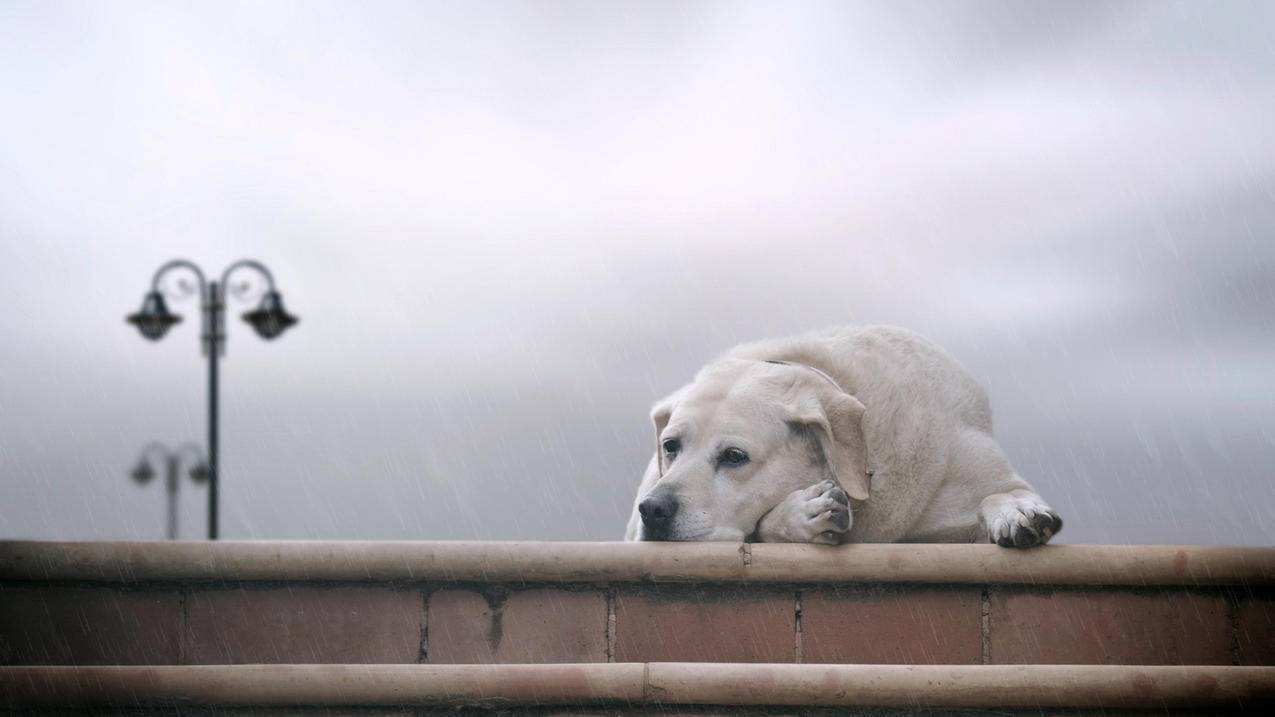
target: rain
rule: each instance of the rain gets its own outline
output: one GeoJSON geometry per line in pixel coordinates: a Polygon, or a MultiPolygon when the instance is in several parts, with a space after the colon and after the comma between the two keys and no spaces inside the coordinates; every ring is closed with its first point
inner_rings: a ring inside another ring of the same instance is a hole
{"type": "MultiPolygon", "coordinates": [[[[267,263],[299,324],[276,341],[262,341],[238,318],[256,305],[230,298],[221,382],[221,531],[224,538],[619,540],[652,444],[649,407],[734,343],[842,324],[898,324],[948,348],[990,392],[999,440],[1016,466],[1067,520],[1058,542],[1271,545],[1275,507],[1275,182],[1275,7],[1261,3],[642,3],[124,3],[0,4],[0,523],[2,539],[161,539],[166,533],[162,479],[140,487],[129,477],[144,444],[204,442],[205,390],[197,301],[169,301],[184,321],[152,344],[126,324],[163,261],[187,257],[214,273],[241,257],[267,263]]],[[[203,537],[205,487],[182,478],[180,537],[203,537]]]]}

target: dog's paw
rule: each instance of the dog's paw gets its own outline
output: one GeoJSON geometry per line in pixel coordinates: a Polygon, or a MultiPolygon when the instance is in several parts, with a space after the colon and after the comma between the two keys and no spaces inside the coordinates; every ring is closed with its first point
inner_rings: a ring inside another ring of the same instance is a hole
{"type": "Polygon", "coordinates": [[[835,481],[826,481],[794,492],[763,518],[758,527],[758,536],[765,542],[792,542],[826,544],[839,544],[850,527],[851,519],[848,495],[835,481]]]}
{"type": "Polygon", "coordinates": [[[1029,548],[1045,544],[1062,529],[1062,520],[1051,508],[1038,498],[1032,498],[1004,495],[1000,501],[984,510],[983,517],[990,541],[1004,547],[1029,548]]]}

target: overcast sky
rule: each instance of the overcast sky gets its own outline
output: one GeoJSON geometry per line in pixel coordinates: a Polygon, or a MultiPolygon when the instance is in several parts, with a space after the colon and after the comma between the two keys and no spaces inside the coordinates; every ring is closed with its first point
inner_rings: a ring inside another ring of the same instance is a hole
{"type": "MultiPolygon", "coordinates": [[[[156,266],[186,256],[215,273],[240,256],[268,263],[300,326],[270,344],[235,318],[248,306],[233,303],[223,373],[223,535],[230,538],[619,539],[651,444],[648,407],[733,343],[842,323],[897,323],[946,345],[991,392],[999,438],[1018,469],[1065,517],[1064,542],[1272,544],[1275,534],[1275,8],[1270,3],[593,3],[254,3],[18,2],[0,1],[0,538],[160,538],[164,528],[162,490],[135,486],[127,476],[144,442],[204,440],[205,383],[194,303],[169,304],[187,320],[159,343],[144,342],[122,319],[137,308],[156,266]]],[[[183,536],[204,535],[204,489],[183,485],[183,536]]]]}

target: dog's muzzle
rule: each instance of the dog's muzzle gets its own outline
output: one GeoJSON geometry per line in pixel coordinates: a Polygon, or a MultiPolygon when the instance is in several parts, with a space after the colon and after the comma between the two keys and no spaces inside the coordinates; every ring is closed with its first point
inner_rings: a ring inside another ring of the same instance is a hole
{"type": "Polygon", "coordinates": [[[642,539],[656,541],[668,540],[673,520],[677,513],[679,506],[678,500],[673,493],[666,491],[655,491],[646,496],[639,504],[638,508],[642,521],[642,539]]]}

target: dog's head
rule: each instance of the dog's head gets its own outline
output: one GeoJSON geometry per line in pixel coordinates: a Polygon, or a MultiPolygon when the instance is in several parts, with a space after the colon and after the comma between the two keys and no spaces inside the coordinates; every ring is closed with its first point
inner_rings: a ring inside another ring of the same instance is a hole
{"type": "Polygon", "coordinates": [[[785,363],[729,359],[710,365],[690,384],[656,405],[652,412],[661,479],[639,500],[642,540],[704,540],[741,541],[754,531],[759,520],[788,494],[828,478],[836,479],[853,499],[867,499],[866,447],[861,427],[864,406],[823,373],[806,366],[785,363]]]}

